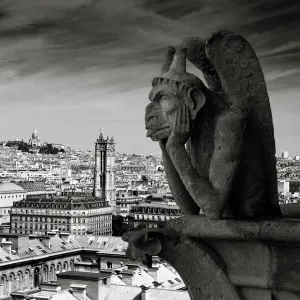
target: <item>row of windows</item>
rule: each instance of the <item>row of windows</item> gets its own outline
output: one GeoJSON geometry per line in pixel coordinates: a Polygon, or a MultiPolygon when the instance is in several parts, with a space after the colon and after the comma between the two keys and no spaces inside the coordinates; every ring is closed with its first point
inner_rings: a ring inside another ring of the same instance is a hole
{"type": "Polygon", "coordinates": [[[10,198],[21,199],[19,198],[24,198],[27,196],[24,194],[20,195],[6,195],[2,196],[1,194],[0,199],[10,198]]]}
{"type": "Polygon", "coordinates": [[[12,228],[16,230],[19,229],[38,229],[51,230],[56,229],[65,231],[66,230],[70,230],[70,225],[63,226],[59,227],[58,225],[48,224],[24,224],[12,223],[12,228]]]}
{"type": "Polygon", "coordinates": [[[110,223],[96,223],[98,224],[93,224],[95,225],[91,226],[92,229],[103,228],[111,227],[113,225],[110,223]]]}
{"type": "Polygon", "coordinates": [[[73,223],[95,223],[100,221],[104,221],[111,220],[111,215],[101,215],[103,216],[99,216],[90,218],[77,218],[69,219],[45,217],[41,217],[23,216],[16,216],[12,217],[13,221],[24,221],[35,222],[62,223],[69,223],[73,221],[73,223]]]}
{"type": "MultiPolygon", "coordinates": [[[[71,213],[70,211],[62,211],[44,210],[29,210],[17,209],[13,208],[12,211],[13,214],[36,214],[41,215],[39,214],[52,215],[62,215],[62,216],[66,215],[71,216],[71,213]]],[[[73,210],[72,215],[85,216],[93,215],[98,214],[103,212],[102,208],[101,210],[97,209],[97,210],[86,212],[78,212],[74,211],[73,210]]],[[[105,213],[105,208],[104,211],[105,213]]]]}
{"type": "Polygon", "coordinates": [[[159,221],[163,221],[171,219],[174,219],[180,216],[173,217],[171,216],[165,216],[149,215],[135,215],[135,219],[138,220],[148,220],[159,221]]]}
{"type": "Polygon", "coordinates": [[[146,213],[151,214],[149,213],[156,214],[163,214],[176,215],[180,215],[181,213],[182,212],[178,209],[174,209],[156,208],[145,208],[135,207],[133,212],[136,213],[146,213]]]}
{"type": "MultiPolygon", "coordinates": [[[[46,208],[68,208],[69,204],[70,205],[69,203],[65,204],[59,204],[37,203],[31,203],[29,202],[23,203],[18,202],[13,204],[16,207],[27,207],[46,208]]],[[[106,207],[107,206],[107,202],[90,203],[91,202],[85,204],[88,205],[89,208],[106,207]]],[[[79,204],[72,204],[72,207],[75,208],[79,208],[83,205],[81,203],[79,204]]]]}

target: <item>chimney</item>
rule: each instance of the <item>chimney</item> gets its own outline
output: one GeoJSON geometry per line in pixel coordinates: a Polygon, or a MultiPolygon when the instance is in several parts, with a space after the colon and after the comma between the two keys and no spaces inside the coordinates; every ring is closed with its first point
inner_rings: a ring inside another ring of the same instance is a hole
{"type": "Polygon", "coordinates": [[[128,263],[127,265],[126,263],[128,270],[133,271],[137,270],[139,267],[139,265],[137,264],[132,263],[128,263]]]}
{"type": "Polygon", "coordinates": [[[59,233],[59,237],[64,241],[67,243],[69,243],[69,233],[64,232],[60,232],[62,233],[59,233]]]}
{"type": "Polygon", "coordinates": [[[50,236],[42,236],[40,239],[41,242],[46,246],[50,248],[50,236]]]}
{"type": "Polygon", "coordinates": [[[161,260],[158,256],[152,256],[152,265],[158,264],[162,261],[161,260]]]}
{"type": "Polygon", "coordinates": [[[53,231],[48,231],[47,234],[49,237],[53,237],[57,235],[57,232],[53,231]]]}
{"type": "Polygon", "coordinates": [[[61,291],[61,286],[56,283],[42,282],[40,285],[41,292],[42,291],[49,291],[56,292],[61,291]]]}
{"type": "Polygon", "coordinates": [[[98,299],[106,299],[106,298],[108,294],[111,289],[111,275],[109,276],[104,275],[102,278],[98,278],[100,279],[98,282],[98,299]]]}
{"type": "Polygon", "coordinates": [[[10,256],[11,254],[12,242],[10,241],[2,240],[0,244],[4,251],[6,251],[10,256]]]}
{"type": "Polygon", "coordinates": [[[141,296],[141,300],[147,300],[151,299],[149,297],[149,292],[150,286],[141,285],[140,287],[142,290],[141,296]]]}
{"type": "Polygon", "coordinates": [[[38,238],[38,235],[34,234],[30,234],[29,237],[30,241],[31,240],[38,238]]]}
{"type": "Polygon", "coordinates": [[[87,285],[83,284],[71,284],[70,287],[72,290],[72,294],[79,300],[86,300],[86,293],[87,285]]]}
{"type": "Polygon", "coordinates": [[[10,296],[12,300],[23,300],[32,299],[34,298],[30,296],[32,295],[29,295],[25,292],[15,292],[17,291],[10,293],[10,296]]]}

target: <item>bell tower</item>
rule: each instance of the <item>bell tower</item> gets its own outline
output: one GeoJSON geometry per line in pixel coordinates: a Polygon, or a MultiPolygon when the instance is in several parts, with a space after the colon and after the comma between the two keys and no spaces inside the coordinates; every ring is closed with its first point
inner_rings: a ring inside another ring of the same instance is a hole
{"type": "Polygon", "coordinates": [[[115,144],[114,139],[112,136],[111,138],[107,137],[107,148],[106,161],[107,159],[106,167],[106,171],[105,192],[105,197],[110,204],[114,209],[113,213],[115,213],[116,207],[116,198],[115,177],[115,144]]]}
{"type": "Polygon", "coordinates": [[[104,138],[101,131],[97,138],[95,145],[95,158],[94,181],[94,197],[104,199],[110,203],[108,204],[115,209],[116,205],[115,178],[115,143],[113,138],[104,138]]]}

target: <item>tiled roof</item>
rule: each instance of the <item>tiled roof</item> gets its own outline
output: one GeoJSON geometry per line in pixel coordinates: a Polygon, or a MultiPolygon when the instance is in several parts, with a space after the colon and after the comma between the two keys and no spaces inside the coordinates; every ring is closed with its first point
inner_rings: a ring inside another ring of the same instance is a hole
{"type": "Polygon", "coordinates": [[[134,274],[132,280],[132,285],[137,286],[145,285],[147,286],[151,286],[155,280],[156,279],[144,270],[136,270],[134,274]]]}
{"type": "Polygon", "coordinates": [[[67,290],[63,290],[63,291],[54,292],[50,291],[42,291],[30,295],[36,298],[40,299],[40,298],[44,299],[59,300],[78,300],[78,298],[73,295],[67,290]]]}
{"type": "Polygon", "coordinates": [[[149,296],[148,299],[151,300],[162,300],[166,299],[179,300],[190,300],[190,298],[188,292],[184,291],[176,291],[164,289],[149,289],[148,294],[149,292],[149,296]]]}
{"type": "Polygon", "coordinates": [[[25,190],[20,186],[16,184],[9,182],[0,182],[0,193],[3,192],[3,193],[6,192],[25,192],[25,190]]]}
{"type": "MultiPolygon", "coordinates": [[[[0,247],[0,266],[2,262],[16,260],[24,258],[38,256],[53,253],[62,252],[67,250],[85,248],[101,251],[105,253],[112,253],[125,254],[127,247],[127,242],[124,242],[121,237],[103,236],[91,236],[69,235],[69,242],[62,239],[58,236],[54,236],[50,237],[50,241],[46,239],[44,240],[38,237],[34,239],[29,239],[28,248],[20,248],[21,250],[16,254],[12,254],[10,255],[0,247]]],[[[8,241],[11,234],[7,235],[8,241]]]]}
{"type": "Polygon", "coordinates": [[[21,187],[28,192],[37,191],[44,191],[46,190],[46,186],[44,182],[18,182],[17,185],[21,187]]]}
{"type": "Polygon", "coordinates": [[[139,300],[140,298],[139,294],[141,293],[141,288],[137,287],[127,286],[114,285],[113,287],[112,285],[109,293],[106,297],[105,300],[139,300]]]}
{"type": "Polygon", "coordinates": [[[119,276],[115,274],[112,274],[111,277],[111,284],[114,285],[123,285],[121,286],[128,285],[120,278],[119,277],[119,276]]]}
{"type": "Polygon", "coordinates": [[[109,236],[99,236],[79,235],[72,235],[68,238],[78,244],[81,247],[93,249],[95,249],[99,251],[104,251],[114,253],[125,253],[125,252],[127,248],[127,242],[123,241],[121,237],[109,236]]]}
{"type": "MultiPolygon", "coordinates": [[[[106,296],[105,300],[142,300],[141,296],[142,290],[140,287],[124,286],[115,285],[111,287],[109,294],[106,296]]],[[[162,289],[153,289],[151,288],[147,291],[148,295],[147,299],[152,300],[164,300],[168,299],[177,300],[191,300],[187,291],[177,291],[162,289]]]]}
{"type": "Polygon", "coordinates": [[[5,261],[9,261],[19,259],[21,258],[17,255],[9,254],[4,250],[5,249],[0,248],[0,265],[1,263],[1,262],[5,261]]]}

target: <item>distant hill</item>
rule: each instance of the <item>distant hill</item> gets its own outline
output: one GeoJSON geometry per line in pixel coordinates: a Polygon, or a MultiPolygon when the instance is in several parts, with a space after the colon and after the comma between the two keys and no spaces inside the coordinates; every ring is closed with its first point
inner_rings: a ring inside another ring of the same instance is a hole
{"type": "MultiPolygon", "coordinates": [[[[32,147],[27,143],[23,141],[8,141],[6,144],[7,147],[16,147],[23,152],[31,152],[32,147]]],[[[40,147],[38,152],[42,154],[55,154],[53,155],[63,152],[64,154],[65,150],[63,149],[59,149],[55,147],[54,148],[52,144],[47,144],[40,147]]]]}
{"type": "Polygon", "coordinates": [[[46,154],[58,154],[59,152],[63,152],[64,154],[65,150],[63,149],[59,149],[52,146],[54,145],[50,144],[48,144],[43,146],[42,146],[39,151],[39,153],[46,154]]]}

